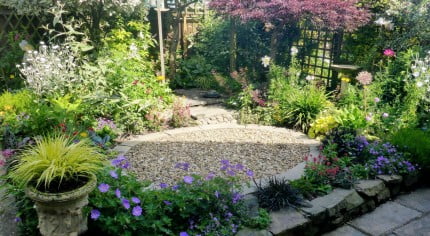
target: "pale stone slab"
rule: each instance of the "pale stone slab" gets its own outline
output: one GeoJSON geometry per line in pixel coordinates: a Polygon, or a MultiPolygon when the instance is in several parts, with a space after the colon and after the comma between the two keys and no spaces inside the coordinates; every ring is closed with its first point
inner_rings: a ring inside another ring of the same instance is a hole
{"type": "Polygon", "coordinates": [[[359,231],[348,225],[345,225],[333,231],[325,234],[322,235],[324,236],[365,236],[367,235],[359,231]]]}
{"type": "Polygon", "coordinates": [[[235,235],[238,236],[272,236],[272,235],[269,231],[265,230],[259,230],[247,228],[245,228],[241,230],[235,235]]]}
{"type": "Polygon", "coordinates": [[[397,202],[408,207],[418,210],[418,211],[427,213],[430,212],[430,189],[428,188],[426,189],[420,189],[413,192],[409,194],[400,196],[396,199],[396,203],[397,202]]]}
{"type": "Polygon", "coordinates": [[[389,232],[394,229],[403,225],[412,220],[421,216],[420,212],[410,209],[399,204],[394,202],[387,202],[377,208],[372,212],[353,220],[349,224],[356,228],[360,229],[362,231],[372,235],[381,235],[389,232]]]}
{"type": "Polygon", "coordinates": [[[428,215],[420,219],[416,220],[415,220],[404,226],[394,231],[395,234],[401,236],[405,235],[424,236],[429,236],[430,234],[430,215],[428,215]]]}
{"type": "Polygon", "coordinates": [[[294,209],[288,208],[289,209],[285,209],[275,212],[273,212],[270,214],[272,221],[271,225],[269,226],[269,230],[272,234],[277,235],[288,235],[290,230],[291,231],[299,227],[303,226],[308,223],[310,222],[310,220],[306,218],[300,213],[294,209]]]}

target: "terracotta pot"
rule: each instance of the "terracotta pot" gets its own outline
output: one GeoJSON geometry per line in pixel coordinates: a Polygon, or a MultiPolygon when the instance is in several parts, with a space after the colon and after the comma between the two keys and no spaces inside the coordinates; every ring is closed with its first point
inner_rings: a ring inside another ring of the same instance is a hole
{"type": "Polygon", "coordinates": [[[87,183],[83,186],[77,189],[68,192],[60,193],[47,193],[39,191],[33,186],[28,186],[25,191],[27,196],[35,202],[35,206],[38,216],[38,227],[42,236],[76,236],[87,231],[87,217],[83,212],[83,207],[88,204],[88,195],[95,187],[97,182],[96,175],[91,175],[87,183]]]}

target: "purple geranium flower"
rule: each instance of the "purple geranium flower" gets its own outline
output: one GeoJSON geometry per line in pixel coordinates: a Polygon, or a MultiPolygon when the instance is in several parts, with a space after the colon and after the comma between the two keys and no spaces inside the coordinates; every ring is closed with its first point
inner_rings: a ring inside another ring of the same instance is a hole
{"type": "Polygon", "coordinates": [[[215,191],[215,194],[216,198],[219,198],[220,195],[218,191],[215,191]]]}
{"type": "Polygon", "coordinates": [[[188,236],[190,235],[186,232],[180,232],[179,236],[188,236]]]}
{"type": "Polygon", "coordinates": [[[101,183],[98,187],[99,191],[103,193],[107,192],[108,191],[110,187],[109,185],[105,183],[101,183]]]}
{"type": "Polygon", "coordinates": [[[194,179],[193,177],[189,176],[185,176],[183,179],[185,183],[189,184],[193,184],[192,183],[194,179]]]}
{"type": "Polygon", "coordinates": [[[177,168],[181,169],[185,171],[188,171],[189,167],[189,163],[185,162],[183,163],[177,163],[175,166],[175,168],[177,168]]]}
{"type": "Polygon", "coordinates": [[[142,212],[142,208],[139,206],[135,206],[132,210],[132,215],[138,217],[136,216],[141,216],[142,212]]]}
{"type": "Polygon", "coordinates": [[[115,194],[117,198],[121,198],[121,192],[118,188],[115,190],[115,194]]]}
{"type": "Polygon", "coordinates": [[[252,177],[254,176],[254,172],[251,170],[247,170],[246,173],[247,176],[252,177]]]}
{"type": "Polygon", "coordinates": [[[172,185],[172,190],[175,191],[179,189],[179,185],[174,185],[173,187],[172,185]]]}
{"type": "Polygon", "coordinates": [[[122,198],[122,203],[124,207],[124,208],[129,209],[130,208],[130,204],[129,200],[128,200],[124,198],[123,200],[122,198]]]}
{"type": "Polygon", "coordinates": [[[208,180],[206,181],[211,180],[215,177],[215,174],[214,173],[210,173],[206,176],[205,180],[208,180]]]}
{"type": "Polygon", "coordinates": [[[165,183],[160,183],[159,185],[161,189],[167,188],[169,186],[165,183]]]}
{"type": "Polygon", "coordinates": [[[235,165],[235,169],[238,170],[243,170],[244,168],[245,167],[241,164],[239,163],[235,165]]]}
{"type": "Polygon", "coordinates": [[[163,200],[164,204],[169,205],[173,204],[169,201],[165,200],[164,201],[163,200]]]}
{"type": "Polygon", "coordinates": [[[231,165],[230,164],[229,160],[221,160],[221,164],[225,166],[231,165]]]}
{"type": "Polygon", "coordinates": [[[140,203],[140,199],[136,197],[132,197],[131,199],[133,203],[138,204],[140,203]]]}
{"type": "Polygon", "coordinates": [[[101,214],[99,210],[95,209],[91,210],[91,219],[96,220],[100,217],[101,214]]]}
{"type": "Polygon", "coordinates": [[[115,179],[118,179],[118,175],[116,171],[115,170],[111,170],[113,171],[110,171],[110,176],[115,179]]]}
{"type": "Polygon", "coordinates": [[[240,200],[242,199],[242,195],[238,193],[234,193],[232,199],[233,204],[235,204],[240,200]]]}
{"type": "Polygon", "coordinates": [[[18,223],[22,221],[23,220],[19,217],[15,217],[14,222],[18,223]]]}

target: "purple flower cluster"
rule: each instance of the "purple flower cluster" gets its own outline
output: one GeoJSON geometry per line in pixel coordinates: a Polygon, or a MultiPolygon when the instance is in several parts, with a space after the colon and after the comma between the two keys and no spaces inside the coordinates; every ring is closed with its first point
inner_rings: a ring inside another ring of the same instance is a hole
{"type": "Polygon", "coordinates": [[[394,174],[407,175],[413,174],[418,170],[417,166],[404,159],[403,157],[399,155],[395,155],[395,156],[388,158],[383,156],[379,156],[374,160],[370,161],[367,165],[367,167],[371,170],[372,174],[376,175],[380,175],[385,174],[390,175],[394,174]]]}
{"type": "Polygon", "coordinates": [[[124,169],[128,169],[130,167],[130,163],[126,160],[125,156],[121,155],[119,155],[119,156],[111,161],[111,165],[115,167],[123,168],[124,169]]]}
{"type": "Polygon", "coordinates": [[[239,163],[235,165],[231,164],[229,160],[221,160],[221,166],[220,170],[225,172],[227,175],[231,176],[235,176],[237,172],[243,172],[249,177],[253,177],[254,175],[253,171],[249,169],[247,171],[246,169],[243,165],[239,163]]]}
{"type": "Polygon", "coordinates": [[[185,171],[188,171],[190,165],[188,165],[190,164],[185,162],[183,163],[177,163],[175,166],[175,168],[181,169],[185,171]]]}
{"type": "Polygon", "coordinates": [[[116,126],[113,121],[105,118],[103,118],[102,117],[97,119],[97,129],[100,130],[105,129],[103,128],[107,127],[111,129],[116,129],[116,126]]]}

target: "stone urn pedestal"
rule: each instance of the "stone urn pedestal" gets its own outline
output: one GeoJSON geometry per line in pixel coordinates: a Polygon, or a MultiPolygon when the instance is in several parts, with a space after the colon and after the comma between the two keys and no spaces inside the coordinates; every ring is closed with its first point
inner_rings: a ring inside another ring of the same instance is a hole
{"type": "Polygon", "coordinates": [[[35,206],[38,216],[38,225],[41,235],[46,236],[76,236],[87,231],[87,215],[83,213],[83,209],[88,203],[88,194],[95,188],[97,180],[95,175],[92,175],[84,186],[68,192],[60,193],[47,193],[39,191],[32,186],[28,186],[25,191],[27,196],[35,202],[35,206]]]}

